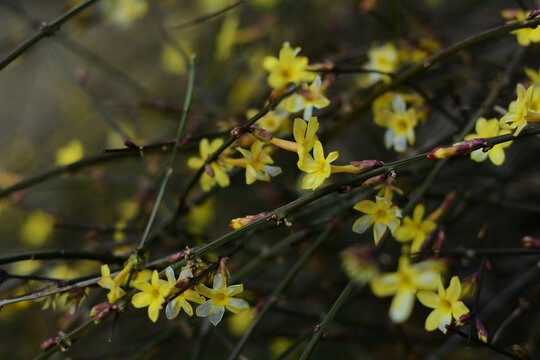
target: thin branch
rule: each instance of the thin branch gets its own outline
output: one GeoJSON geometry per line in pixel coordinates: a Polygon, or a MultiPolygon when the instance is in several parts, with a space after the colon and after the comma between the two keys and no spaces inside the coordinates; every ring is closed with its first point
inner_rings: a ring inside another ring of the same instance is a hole
{"type": "Polygon", "coordinates": [[[195,70],[196,60],[195,56],[192,56],[191,61],[189,81],[184,104],[184,108],[178,128],[174,145],[172,151],[168,166],[167,166],[163,180],[156,200],[140,243],[138,247],[138,251],[143,251],[149,244],[149,235],[156,218],[159,208],[164,197],[168,182],[172,173],[179,143],[183,133],[193,95],[195,76],[195,70]]]}
{"type": "Polygon", "coordinates": [[[0,71],[38,42],[44,38],[52,35],[59,30],[62,25],[76,15],[99,0],[88,0],[71,9],[67,12],[49,24],[47,23],[43,23],[38,32],[33,35],[3,58],[0,61],[0,71]]]}
{"type": "Polygon", "coordinates": [[[199,17],[184,23],[175,26],[172,28],[177,30],[186,28],[212,19],[218,17],[235,8],[239,6],[249,2],[251,0],[239,0],[239,1],[213,13],[199,17]]]}
{"type": "Polygon", "coordinates": [[[122,263],[125,259],[122,257],[116,256],[111,254],[99,253],[95,251],[81,250],[33,250],[31,251],[27,251],[0,256],[0,265],[7,264],[20,261],[29,260],[61,259],[75,259],[94,260],[106,263],[122,263]]]}

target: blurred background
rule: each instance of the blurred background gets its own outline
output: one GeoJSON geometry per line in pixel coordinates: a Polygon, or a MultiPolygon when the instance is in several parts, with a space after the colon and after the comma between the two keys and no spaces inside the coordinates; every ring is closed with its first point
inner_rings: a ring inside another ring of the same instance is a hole
{"type": "MultiPolygon", "coordinates": [[[[174,138],[186,90],[190,55],[197,55],[197,75],[193,103],[185,133],[195,138],[180,149],[158,224],[173,213],[179,197],[195,172],[185,164],[190,156],[198,156],[198,138],[216,135],[246,121],[248,109],[262,110],[270,93],[262,63],[263,56],[276,56],[286,40],[313,63],[330,61],[343,67],[357,68],[366,63],[369,48],[391,42],[401,49],[422,48],[428,54],[503,23],[501,10],[520,7],[521,1],[406,1],[250,0],[215,18],[196,24],[192,21],[236,2],[224,0],[174,1],[100,0],[66,23],[55,35],[45,38],[0,72],[0,189],[58,166],[96,155],[102,159],[77,171],[64,173],[0,200],[0,255],[35,249],[80,249],[129,254],[139,241],[170,155],[159,146],[143,154],[123,153],[102,154],[105,149],[124,148],[126,139],[137,145],[158,144],[174,138]],[[430,47],[417,45],[430,38],[430,47]]],[[[494,105],[506,108],[515,97],[515,84],[525,80],[524,66],[539,69],[539,46],[519,47],[514,35],[502,34],[460,52],[404,85],[401,90],[422,89],[459,121],[453,123],[431,103],[426,108],[427,120],[417,128],[417,144],[398,154],[383,147],[384,130],[375,125],[369,109],[324,141],[325,149],[340,152],[340,164],[363,159],[397,160],[448,142],[472,116],[512,61],[519,62],[494,105]]],[[[459,201],[445,226],[448,248],[483,246],[476,233],[489,222],[489,246],[516,247],[523,235],[538,235],[540,190],[538,137],[513,143],[503,167],[471,162],[468,156],[451,160],[423,199],[428,211],[434,211],[449,192],[460,191],[459,201]]],[[[496,358],[496,354],[478,346],[466,351],[461,339],[422,328],[428,311],[417,304],[413,317],[401,327],[393,326],[386,315],[390,299],[377,299],[365,288],[356,292],[338,314],[327,338],[318,345],[312,359],[338,358],[361,359],[423,358],[436,353],[442,358],[496,358]]],[[[177,357],[223,358],[237,341],[246,320],[227,315],[221,325],[209,331],[203,318],[181,316],[172,322],[162,318],[153,326],[143,310],[131,309],[114,323],[109,320],[79,337],[65,356],[75,359],[141,359],[177,357]]],[[[349,230],[359,214],[352,210],[341,216],[343,224],[300,272],[278,305],[268,314],[246,347],[243,355],[253,359],[275,358],[295,341],[309,333],[333,303],[348,280],[341,268],[339,253],[352,244],[372,244],[371,231],[360,235],[349,230]]],[[[245,184],[243,172],[233,172],[230,186],[204,195],[197,184],[189,214],[182,218],[177,234],[162,233],[151,247],[151,259],[211,241],[229,232],[228,223],[233,218],[277,208],[307,193],[300,189],[301,176],[290,153],[279,151],[272,155],[284,172],[269,183],[245,184]]],[[[244,283],[245,297],[254,306],[269,293],[318,234],[322,219],[348,200],[373,194],[358,190],[344,198],[335,193],[316,202],[294,219],[292,228],[272,227],[256,232],[229,262],[231,274],[284,238],[305,229],[310,232],[237,281],[244,283]]],[[[0,359],[26,359],[35,355],[44,339],[56,336],[59,330],[76,327],[94,305],[104,300],[104,292],[95,288],[72,315],[62,299],[28,302],[5,306],[0,313],[0,359]]],[[[519,298],[538,300],[538,258],[501,257],[491,261],[482,292],[482,304],[493,307],[483,316],[487,330],[494,332],[519,304],[519,298]]],[[[4,56],[39,29],[39,23],[52,21],[82,1],[0,0],[0,56],[4,56]]],[[[322,137],[361,100],[366,89],[359,88],[358,74],[338,74],[327,93],[332,105],[318,112],[322,137]]],[[[69,279],[99,273],[99,261],[23,261],[1,266],[11,273],[69,279]]],[[[538,340],[540,320],[534,301],[507,329],[500,345],[538,340]]],[[[425,163],[399,171],[397,184],[405,193],[393,200],[402,205],[434,165],[425,163]]],[[[11,279],[0,286],[2,300],[43,288],[43,283],[11,279]]],[[[452,275],[467,276],[477,270],[479,258],[452,263],[452,275]]],[[[398,245],[388,247],[389,257],[397,258],[398,245]]],[[[226,247],[208,256],[208,261],[226,253],[226,247]]],[[[501,116],[491,107],[485,117],[501,116]]],[[[522,1],[532,10],[534,1],[522,1]]],[[[290,137],[290,127],[282,136],[290,137]]]]}

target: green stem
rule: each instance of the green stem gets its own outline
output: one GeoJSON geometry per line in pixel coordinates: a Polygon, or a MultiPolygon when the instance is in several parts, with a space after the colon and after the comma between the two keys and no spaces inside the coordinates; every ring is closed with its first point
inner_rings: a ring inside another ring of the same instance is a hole
{"type": "Polygon", "coordinates": [[[138,247],[138,251],[143,251],[149,244],[149,235],[156,218],[160,206],[165,194],[169,179],[172,174],[179,143],[182,136],[193,95],[195,75],[195,70],[196,60],[195,56],[192,56],[190,70],[189,82],[185,98],[184,107],[176,135],[176,139],[166,171],[154,206],[140,243],[138,247]]]}
{"type": "Polygon", "coordinates": [[[49,24],[45,23],[41,26],[38,32],[33,35],[3,58],[0,61],[0,70],[4,69],[9,64],[16,59],[39,41],[46,37],[54,34],[63,24],[76,15],[99,0],[88,0],[71,9],[67,12],[49,24]]]}
{"type": "Polygon", "coordinates": [[[59,336],[57,343],[48,348],[40,353],[34,357],[34,360],[40,360],[47,359],[55,353],[60,349],[61,345],[67,341],[73,340],[74,336],[75,336],[93,324],[93,319],[91,318],[85,322],[75,329],[69,333],[63,336],[59,336]]]}
{"type": "Polygon", "coordinates": [[[269,310],[279,299],[296,275],[308,260],[314,252],[328,237],[334,229],[333,227],[327,227],[327,229],[319,236],[308,250],[304,253],[302,255],[285,277],[274,290],[263,307],[257,315],[246,332],[238,343],[229,357],[229,360],[233,360],[237,359],[249,338],[255,329],[269,310]]]}
{"type": "Polygon", "coordinates": [[[322,322],[318,326],[313,336],[301,355],[300,360],[306,360],[310,356],[321,337],[325,332],[330,323],[333,319],[338,311],[344,303],[350,293],[354,288],[357,284],[351,280],[346,286],[332,306],[328,313],[325,316],[322,322]]]}

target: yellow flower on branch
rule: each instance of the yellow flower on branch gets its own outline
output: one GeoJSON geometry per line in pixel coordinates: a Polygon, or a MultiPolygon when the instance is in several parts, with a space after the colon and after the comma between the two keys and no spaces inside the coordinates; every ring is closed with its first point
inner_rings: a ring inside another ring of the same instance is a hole
{"type": "Polygon", "coordinates": [[[366,214],[357,219],[353,225],[353,231],[359,233],[364,233],[370,226],[374,225],[373,230],[375,244],[377,245],[388,227],[393,234],[400,224],[401,212],[397,206],[393,206],[391,200],[377,196],[375,202],[370,200],[363,200],[357,203],[353,208],[358,211],[362,212],[366,214]]]}
{"type": "Polygon", "coordinates": [[[369,50],[367,55],[368,61],[363,67],[364,69],[372,71],[365,74],[361,74],[358,78],[358,85],[361,87],[368,87],[380,81],[387,82],[391,81],[391,76],[384,74],[386,73],[390,74],[394,73],[398,70],[399,60],[399,53],[393,43],[386,43],[385,45],[374,47],[369,50]]]}
{"type": "Polygon", "coordinates": [[[215,326],[220,322],[226,309],[236,314],[241,314],[249,310],[249,305],[245,300],[232,297],[244,291],[242,284],[227,286],[225,277],[219,273],[214,276],[212,289],[207,287],[203,284],[196,285],[195,290],[197,291],[208,299],[207,301],[197,307],[196,312],[197,316],[204,317],[209,317],[210,322],[215,326]]]}
{"type": "Polygon", "coordinates": [[[255,141],[252,145],[250,150],[243,149],[239,147],[237,149],[245,158],[247,161],[245,168],[246,168],[246,183],[249,185],[258,180],[268,182],[270,182],[271,178],[280,174],[282,169],[278,166],[271,166],[274,162],[268,152],[263,149],[264,143],[260,141],[255,141]]]}
{"type": "Polygon", "coordinates": [[[321,78],[318,74],[312,84],[308,86],[302,86],[298,93],[293,95],[287,99],[285,106],[286,110],[292,113],[295,113],[304,110],[303,115],[304,120],[307,121],[312,117],[313,108],[321,109],[329,105],[330,103],[329,99],[325,97],[321,89],[321,78]]]}
{"type": "Polygon", "coordinates": [[[160,309],[165,301],[165,297],[170,293],[170,286],[168,282],[159,278],[158,270],[154,270],[152,274],[151,284],[145,281],[138,281],[133,283],[134,287],[142,291],[135,294],[131,301],[133,306],[137,308],[148,307],[148,316],[152,322],[156,322],[158,318],[160,309]]]}
{"type": "Polygon", "coordinates": [[[321,142],[316,140],[313,149],[313,156],[306,154],[303,159],[298,161],[298,168],[308,174],[304,176],[302,183],[302,189],[310,189],[314,190],[318,188],[331,173],[331,163],[337,159],[340,153],[336,151],[329,153],[327,158],[324,157],[324,153],[321,142]]]}
{"type": "Polygon", "coordinates": [[[97,282],[100,287],[110,290],[107,295],[109,303],[113,304],[119,299],[123,297],[127,293],[120,287],[127,279],[132,268],[132,264],[129,264],[125,267],[113,278],[111,277],[111,273],[109,268],[106,264],[101,266],[101,270],[102,278],[97,282]]]}
{"type": "MultiPolygon", "coordinates": [[[[476,133],[467,135],[464,139],[469,140],[476,138],[486,138],[507,134],[511,131],[501,129],[499,125],[499,121],[495,118],[487,120],[484,118],[479,118],[476,123],[475,127],[476,133]]],[[[512,144],[512,141],[501,143],[494,146],[486,152],[480,149],[471,152],[471,159],[477,162],[482,162],[488,157],[493,164],[499,166],[503,164],[505,157],[504,149],[508,147],[512,144]]]]}
{"type": "MultiPolygon", "coordinates": [[[[540,27],[535,27],[533,28],[524,28],[512,31],[511,33],[516,35],[518,43],[522,46],[527,46],[534,42],[540,42],[540,27]]],[[[501,13],[502,17],[508,19],[512,19],[507,23],[513,23],[513,22],[527,19],[530,13],[522,10],[513,11],[511,10],[506,10],[501,13]]]]}
{"type": "Polygon", "coordinates": [[[299,159],[298,162],[299,163],[304,159],[305,155],[309,153],[313,148],[315,143],[318,139],[316,133],[319,127],[318,118],[316,117],[311,117],[307,124],[302,118],[295,118],[293,126],[293,135],[295,140],[297,144],[297,151],[299,159]]]}
{"type": "Polygon", "coordinates": [[[445,334],[447,330],[445,325],[450,325],[452,321],[452,317],[457,320],[463,315],[469,313],[469,310],[462,301],[459,301],[461,293],[461,286],[458,276],[453,276],[448,287],[445,291],[441,279],[438,280],[438,293],[430,291],[419,291],[417,295],[419,301],[425,306],[434,309],[427,317],[425,323],[426,330],[431,331],[435,330],[437,328],[445,334]]]}
{"type": "Polygon", "coordinates": [[[514,136],[518,136],[525,126],[527,125],[528,121],[535,122],[540,122],[540,113],[530,111],[530,106],[533,96],[535,85],[533,84],[526,89],[522,84],[518,84],[516,88],[517,98],[516,100],[510,103],[508,111],[500,120],[500,126],[504,129],[510,129],[514,131],[514,136]]]}
{"type": "Polygon", "coordinates": [[[436,223],[434,221],[427,219],[423,219],[425,211],[424,204],[417,204],[413,212],[413,217],[406,216],[403,220],[403,224],[396,230],[395,237],[397,241],[404,242],[412,241],[411,250],[413,253],[419,251],[427,236],[431,232],[437,227],[436,223]]]}
{"type": "Polygon", "coordinates": [[[399,260],[398,270],[394,273],[383,273],[374,277],[370,283],[371,288],[374,294],[379,297],[385,297],[394,295],[391,304],[389,314],[391,320],[395,323],[401,323],[407,320],[413,310],[416,292],[419,290],[433,290],[437,287],[437,283],[441,266],[437,261],[429,260],[410,265],[410,259],[406,256],[402,255],[399,260]]]}
{"type": "MultiPolygon", "coordinates": [[[[201,186],[204,191],[209,191],[216,183],[221,187],[226,187],[231,183],[226,172],[230,167],[219,160],[218,161],[214,161],[209,164],[209,169],[203,173],[200,179],[201,186]]],[[[210,143],[207,138],[203,138],[200,143],[200,157],[192,157],[188,159],[188,166],[191,168],[198,169],[203,166],[208,157],[217,151],[223,143],[223,139],[215,139],[210,143]]]]}
{"type": "Polygon", "coordinates": [[[407,142],[411,145],[413,145],[415,141],[415,134],[414,129],[418,122],[418,117],[414,108],[407,109],[405,101],[400,95],[395,95],[392,101],[392,110],[383,110],[375,114],[375,123],[380,126],[387,128],[384,138],[386,148],[394,147],[395,151],[402,152],[406,149],[407,142]]]}
{"type": "Polygon", "coordinates": [[[279,54],[279,58],[271,56],[266,56],[263,60],[263,66],[270,74],[267,80],[270,86],[275,89],[279,89],[290,83],[294,83],[296,84],[302,82],[313,81],[315,77],[315,74],[307,71],[308,62],[308,58],[303,56],[297,56],[301,49],[297,48],[293,49],[288,42],[284,42],[279,54]]]}
{"type": "MultiPolygon", "coordinates": [[[[206,300],[193,289],[188,289],[168,303],[165,312],[167,318],[172,319],[177,317],[181,309],[189,316],[193,316],[193,310],[191,305],[187,300],[200,304],[204,303],[206,300]]],[[[183,269],[177,280],[173,270],[170,266],[166,268],[166,274],[168,281],[170,290],[168,296],[177,293],[180,289],[174,285],[183,280],[187,284],[189,278],[193,277],[191,270],[188,268],[183,269]]]]}

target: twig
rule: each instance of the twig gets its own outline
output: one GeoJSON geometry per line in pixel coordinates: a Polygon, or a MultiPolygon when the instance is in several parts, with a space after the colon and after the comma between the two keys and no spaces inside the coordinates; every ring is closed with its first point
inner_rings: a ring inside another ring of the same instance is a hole
{"type": "MultiPolygon", "coordinates": [[[[484,342],[477,339],[473,339],[476,343],[488,348],[494,351],[504,355],[512,359],[521,360],[523,359],[511,353],[499,348],[492,345],[488,343],[484,343],[484,342]]],[[[466,339],[468,335],[460,330],[456,329],[453,329],[452,332],[466,339]]]]}
{"type": "Polygon", "coordinates": [[[0,256],[0,265],[21,261],[28,260],[60,259],[75,259],[94,260],[106,263],[122,263],[125,259],[122,257],[116,256],[111,254],[99,253],[95,251],[81,250],[54,250],[34,250],[5,255],[0,256]]]}
{"type": "Polygon", "coordinates": [[[189,81],[184,104],[184,108],[178,128],[175,143],[173,147],[170,159],[156,200],[140,243],[137,250],[141,253],[149,244],[149,235],[156,218],[157,213],[165,194],[169,179],[172,174],[177,151],[180,140],[182,136],[192,99],[194,87],[196,57],[192,56],[191,61],[189,81]]]}
{"type": "Polygon", "coordinates": [[[210,14],[202,16],[181,24],[174,26],[173,29],[183,29],[203,22],[218,17],[231,10],[250,1],[251,0],[240,0],[222,9],[210,14]]]}
{"type": "Polygon", "coordinates": [[[0,70],[4,69],[9,64],[16,59],[35,44],[46,37],[54,34],[63,24],[76,15],[99,0],[88,0],[71,9],[67,12],[49,24],[43,23],[38,32],[33,35],[3,58],[0,61],[0,70]]]}

